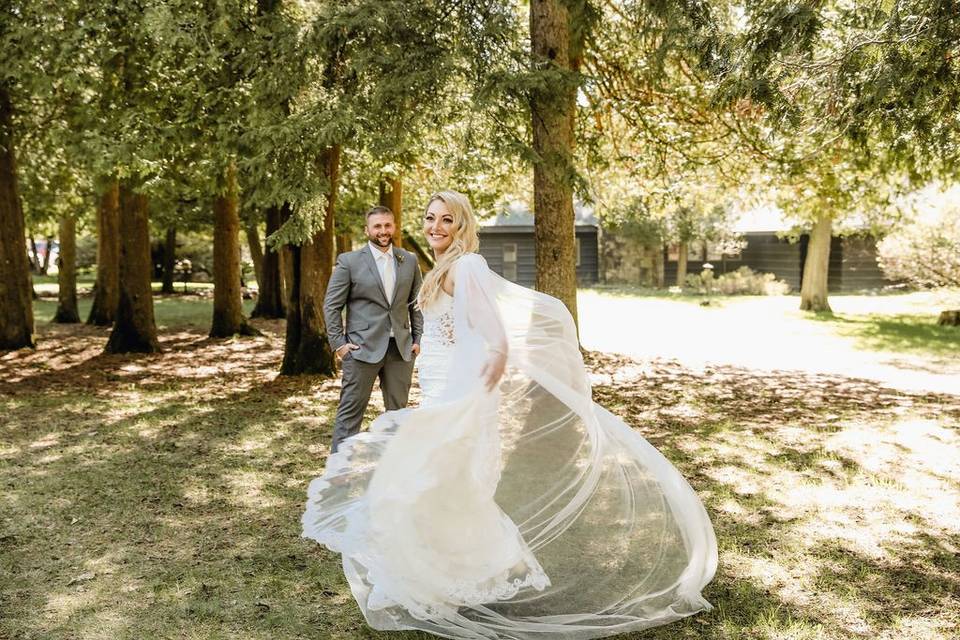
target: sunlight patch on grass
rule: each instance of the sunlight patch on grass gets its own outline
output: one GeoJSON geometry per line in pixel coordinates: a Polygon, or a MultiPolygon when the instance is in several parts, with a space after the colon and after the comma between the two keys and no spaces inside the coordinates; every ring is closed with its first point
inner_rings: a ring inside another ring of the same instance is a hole
{"type": "Polygon", "coordinates": [[[269,484],[273,484],[277,482],[275,475],[262,472],[234,472],[224,477],[231,490],[230,499],[234,504],[242,507],[254,509],[263,509],[278,508],[284,503],[278,497],[265,494],[264,487],[269,484]]]}
{"type": "Polygon", "coordinates": [[[48,448],[59,444],[60,440],[60,434],[56,433],[49,433],[30,443],[29,446],[32,449],[39,449],[48,448]]]}

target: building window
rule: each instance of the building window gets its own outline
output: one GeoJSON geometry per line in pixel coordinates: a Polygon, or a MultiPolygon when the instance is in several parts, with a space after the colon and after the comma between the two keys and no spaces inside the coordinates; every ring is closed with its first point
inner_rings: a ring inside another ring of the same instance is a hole
{"type": "Polygon", "coordinates": [[[575,240],[576,262],[576,267],[579,267],[581,264],[581,238],[576,236],[575,240]]]}
{"type": "Polygon", "coordinates": [[[505,243],[502,245],[503,265],[503,277],[508,280],[513,281],[517,280],[517,243],[505,243]]]}

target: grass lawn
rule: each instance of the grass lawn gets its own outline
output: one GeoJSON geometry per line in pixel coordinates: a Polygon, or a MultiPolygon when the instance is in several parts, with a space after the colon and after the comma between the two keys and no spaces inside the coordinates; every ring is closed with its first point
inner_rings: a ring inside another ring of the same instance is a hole
{"type": "MultiPolygon", "coordinates": [[[[337,556],[298,536],[308,480],[322,472],[339,382],[310,376],[291,379],[276,376],[282,352],[283,322],[253,321],[264,337],[208,340],[210,299],[178,296],[155,299],[164,353],[146,356],[102,356],[109,329],[49,325],[55,303],[37,302],[39,349],[0,354],[0,510],[0,638],[47,640],[87,639],[427,639],[423,633],[381,634],[367,629],[345,583],[337,556]]],[[[714,611],[625,639],[823,639],[948,640],[960,631],[960,394],[904,391],[860,376],[858,359],[843,374],[751,367],[740,361],[690,364],[667,350],[683,341],[668,330],[653,351],[635,334],[684,318],[669,299],[644,300],[588,290],[580,299],[586,344],[613,332],[630,349],[587,354],[597,400],[625,419],[673,461],[702,497],[715,525],[720,547],[720,569],[705,594],[714,611]]],[[[892,299],[885,310],[837,297],[834,318],[794,317],[792,300],[719,300],[715,306],[681,303],[694,317],[687,326],[737,326],[750,310],[766,309],[767,332],[825,349],[846,345],[841,353],[892,353],[946,372],[951,334],[919,334],[913,339],[875,342],[858,327],[896,315],[928,317],[918,300],[892,299]]]]}

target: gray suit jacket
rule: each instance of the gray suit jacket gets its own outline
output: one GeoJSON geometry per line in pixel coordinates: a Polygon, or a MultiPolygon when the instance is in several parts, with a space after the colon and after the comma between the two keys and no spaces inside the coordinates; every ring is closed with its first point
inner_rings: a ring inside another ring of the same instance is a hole
{"type": "Polygon", "coordinates": [[[422,314],[415,307],[415,302],[422,280],[422,276],[415,254],[394,246],[395,288],[392,299],[392,304],[388,304],[377,266],[369,245],[365,244],[362,248],[339,255],[327,288],[323,309],[329,343],[335,351],[348,341],[359,346],[352,357],[363,362],[377,362],[383,359],[388,347],[391,327],[402,358],[409,361],[412,357],[412,344],[419,344],[423,326],[422,314]],[[346,308],[346,327],[344,331],[342,314],[346,308]]]}

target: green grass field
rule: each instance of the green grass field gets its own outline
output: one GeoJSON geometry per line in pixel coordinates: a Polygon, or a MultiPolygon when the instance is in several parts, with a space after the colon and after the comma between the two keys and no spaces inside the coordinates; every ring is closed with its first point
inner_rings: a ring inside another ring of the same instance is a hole
{"type": "MultiPolygon", "coordinates": [[[[339,382],[318,377],[286,378],[275,375],[282,355],[283,322],[255,322],[264,337],[209,340],[210,299],[174,296],[154,299],[164,353],[146,356],[102,355],[109,329],[50,325],[54,302],[37,302],[39,348],[0,355],[0,510],[0,638],[41,640],[144,639],[427,639],[423,633],[381,634],[367,629],[340,570],[338,556],[298,537],[306,484],[323,469],[339,382]]],[[[752,368],[743,362],[686,364],[683,335],[648,333],[694,313],[688,326],[737,326],[763,308],[763,325],[785,340],[832,350],[841,344],[871,357],[893,353],[944,372],[956,335],[924,329],[939,302],[907,296],[881,302],[836,298],[833,318],[795,314],[791,300],[720,300],[712,307],[588,291],[581,295],[582,332],[593,343],[623,328],[615,311],[632,313],[632,332],[613,335],[635,350],[643,346],[642,333],[661,350],[650,356],[594,351],[587,355],[597,400],[631,424],[673,462],[702,496],[716,528],[720,549],[719,573],[706,591],[714,611],[625,639],[948,640],[960,635],[960,390],[955,394],[902,391],[862,376],[858,359],[843,373],[752,368]]]]}

